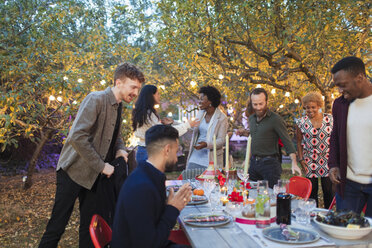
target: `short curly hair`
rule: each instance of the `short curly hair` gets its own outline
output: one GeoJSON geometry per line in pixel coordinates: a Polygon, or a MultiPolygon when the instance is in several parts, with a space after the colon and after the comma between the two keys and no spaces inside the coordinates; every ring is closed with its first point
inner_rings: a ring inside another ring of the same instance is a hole
{"type": "Polygon", "coordinates": [[[124,77],[129,78],[133,80],[137,80],[141,83],[143,83],[145,80],[144,74],[134,65],[130,63],[123,63],[119,65],[118,65],[114,73],[114,85],[117,79],[121,79],[124,77]]]}
{"type": "Polygon", "coordinates": [[[199,92],[200,94],[202,93],[207,96],[208,100],[210,101],[212,106],[215,108],[216,108],[220,105],[221,101],[221,95],[219,91],[215,87],[211,86],[204,86],[200,88],[199,92]]]}
{"type": "Polygon", "coordinates": [[[304,105],[310,102],[314,102],[317,103],[318,106],[322,107],[324,104],[324,102],[321,94],[317,92],[311,92],[302,97],[302,104],[304,105]]]}

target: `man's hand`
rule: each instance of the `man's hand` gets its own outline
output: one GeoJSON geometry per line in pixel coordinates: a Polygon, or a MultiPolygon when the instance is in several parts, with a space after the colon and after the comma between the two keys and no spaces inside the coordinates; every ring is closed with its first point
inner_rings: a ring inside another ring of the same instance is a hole
{"type": "Polygon", "coordinates": [[[108,178],[112,175],[114,171],[114,167],[108,163],[105,163],[105,166],[102,172],[100,173],[107,175],[108,178]]]}
{"type": "Polygon", "coordinates": [[[338,167],[334,167],[329,170],[329,177],[333,184],[337,184],[341,183],[340,178],[341,178],[340,175],[340,171],[338,167]]]}
{"type": "Polygon", "coordinates": [[[193,147],[197,150],[199,150],[203,148],[207,147],[207,143],[205,142],[199,142],[198,144],[193,147]]]}
{"type": "Polygon", "coordinates": [[[191,187],[189,183],[186,183],[179,189],[177,193],[174,193],[173,189],[171,187],[170,189],[167,204],[175,207],[180,211],[184,208],[191,199],[192,192],[191,191],[191,187]]]}
{"type": "Polygon", "coordinates": [[[243,128],[241,128],[235,131],[236,135],[240,136],[244,136],[248,137],[250,133],[248,132],[250,131],[243,128]]]}
{"type": "Polygon", "coordinates": [[[295,174],[296,171],[299,175],[300,177],[302,174],[301,169],[298,167],[297,162],[296,160],[292,160],[292,174],[296,175],[295,174]]]}
{"type": "Polygon", "coordinates": [[[117,150],[115,158],[117,158],[121,156],[121,158],[122,156],[127,163],[128,161],[128,154],[125,150],[121,149],[117,150]]]}

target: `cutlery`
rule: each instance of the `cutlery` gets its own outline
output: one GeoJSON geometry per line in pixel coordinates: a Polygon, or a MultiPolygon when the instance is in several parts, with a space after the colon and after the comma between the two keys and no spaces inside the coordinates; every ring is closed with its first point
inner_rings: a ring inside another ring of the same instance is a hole
{"type": "Polygon", "coordinates": [[[260,240],[260,241],[266,248],[268,246],[264,240],[259,236],[255,230],[253,230],[252,233],[253,233],[253,237],[254,237],[260,240]]]}

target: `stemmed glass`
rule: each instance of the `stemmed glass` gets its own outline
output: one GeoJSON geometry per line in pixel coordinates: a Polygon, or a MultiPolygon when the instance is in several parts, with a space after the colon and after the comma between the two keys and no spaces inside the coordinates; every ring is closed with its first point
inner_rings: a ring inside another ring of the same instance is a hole
{"type": "Polygon", "coordinates": [[[238,169],[237,172],[238,176],[244,183],[244,188],[245,186],[246,185],[249,178],[249,174],[248,173],[244,173],[244,169],[238,169]]]}
{"type": "Polygon", "coordinates": [[[215,186],[216,186],[215,181],[214,179],[205,179],[203,182],[203,186],[205,193],[205,194],[209,199],[210,197],[210,195],[213,190],[214,190],[215,186]]]}

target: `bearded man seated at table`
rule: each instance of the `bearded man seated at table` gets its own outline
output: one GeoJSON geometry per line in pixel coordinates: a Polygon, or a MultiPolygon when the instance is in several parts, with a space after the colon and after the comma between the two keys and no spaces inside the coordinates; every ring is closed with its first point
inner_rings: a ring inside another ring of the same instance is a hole
{"type": "Polygon", "coordinates": [[[191,188],[188,183],[182,186],[179,191],[175,194],[171,188],[167,200],[165,184],[166,177],[164,173],[167,167],[172,167],[177,162],[178,138],[179,138],[178,131],[171,126],[165,125],[156,125],[147,130],[145,136],[146,147],[148,154],[148,160],[140,162],[138,166],[127,179],[122,187],[116,207],[113,228],[111,247],[116,248],[121,247],[131,247],[135,248],[148,247],[186,247],[186,246],[175,244],[168,240],[171,230],[174,226],[180,212],[186,205],[191,198],[191,188]]]}

